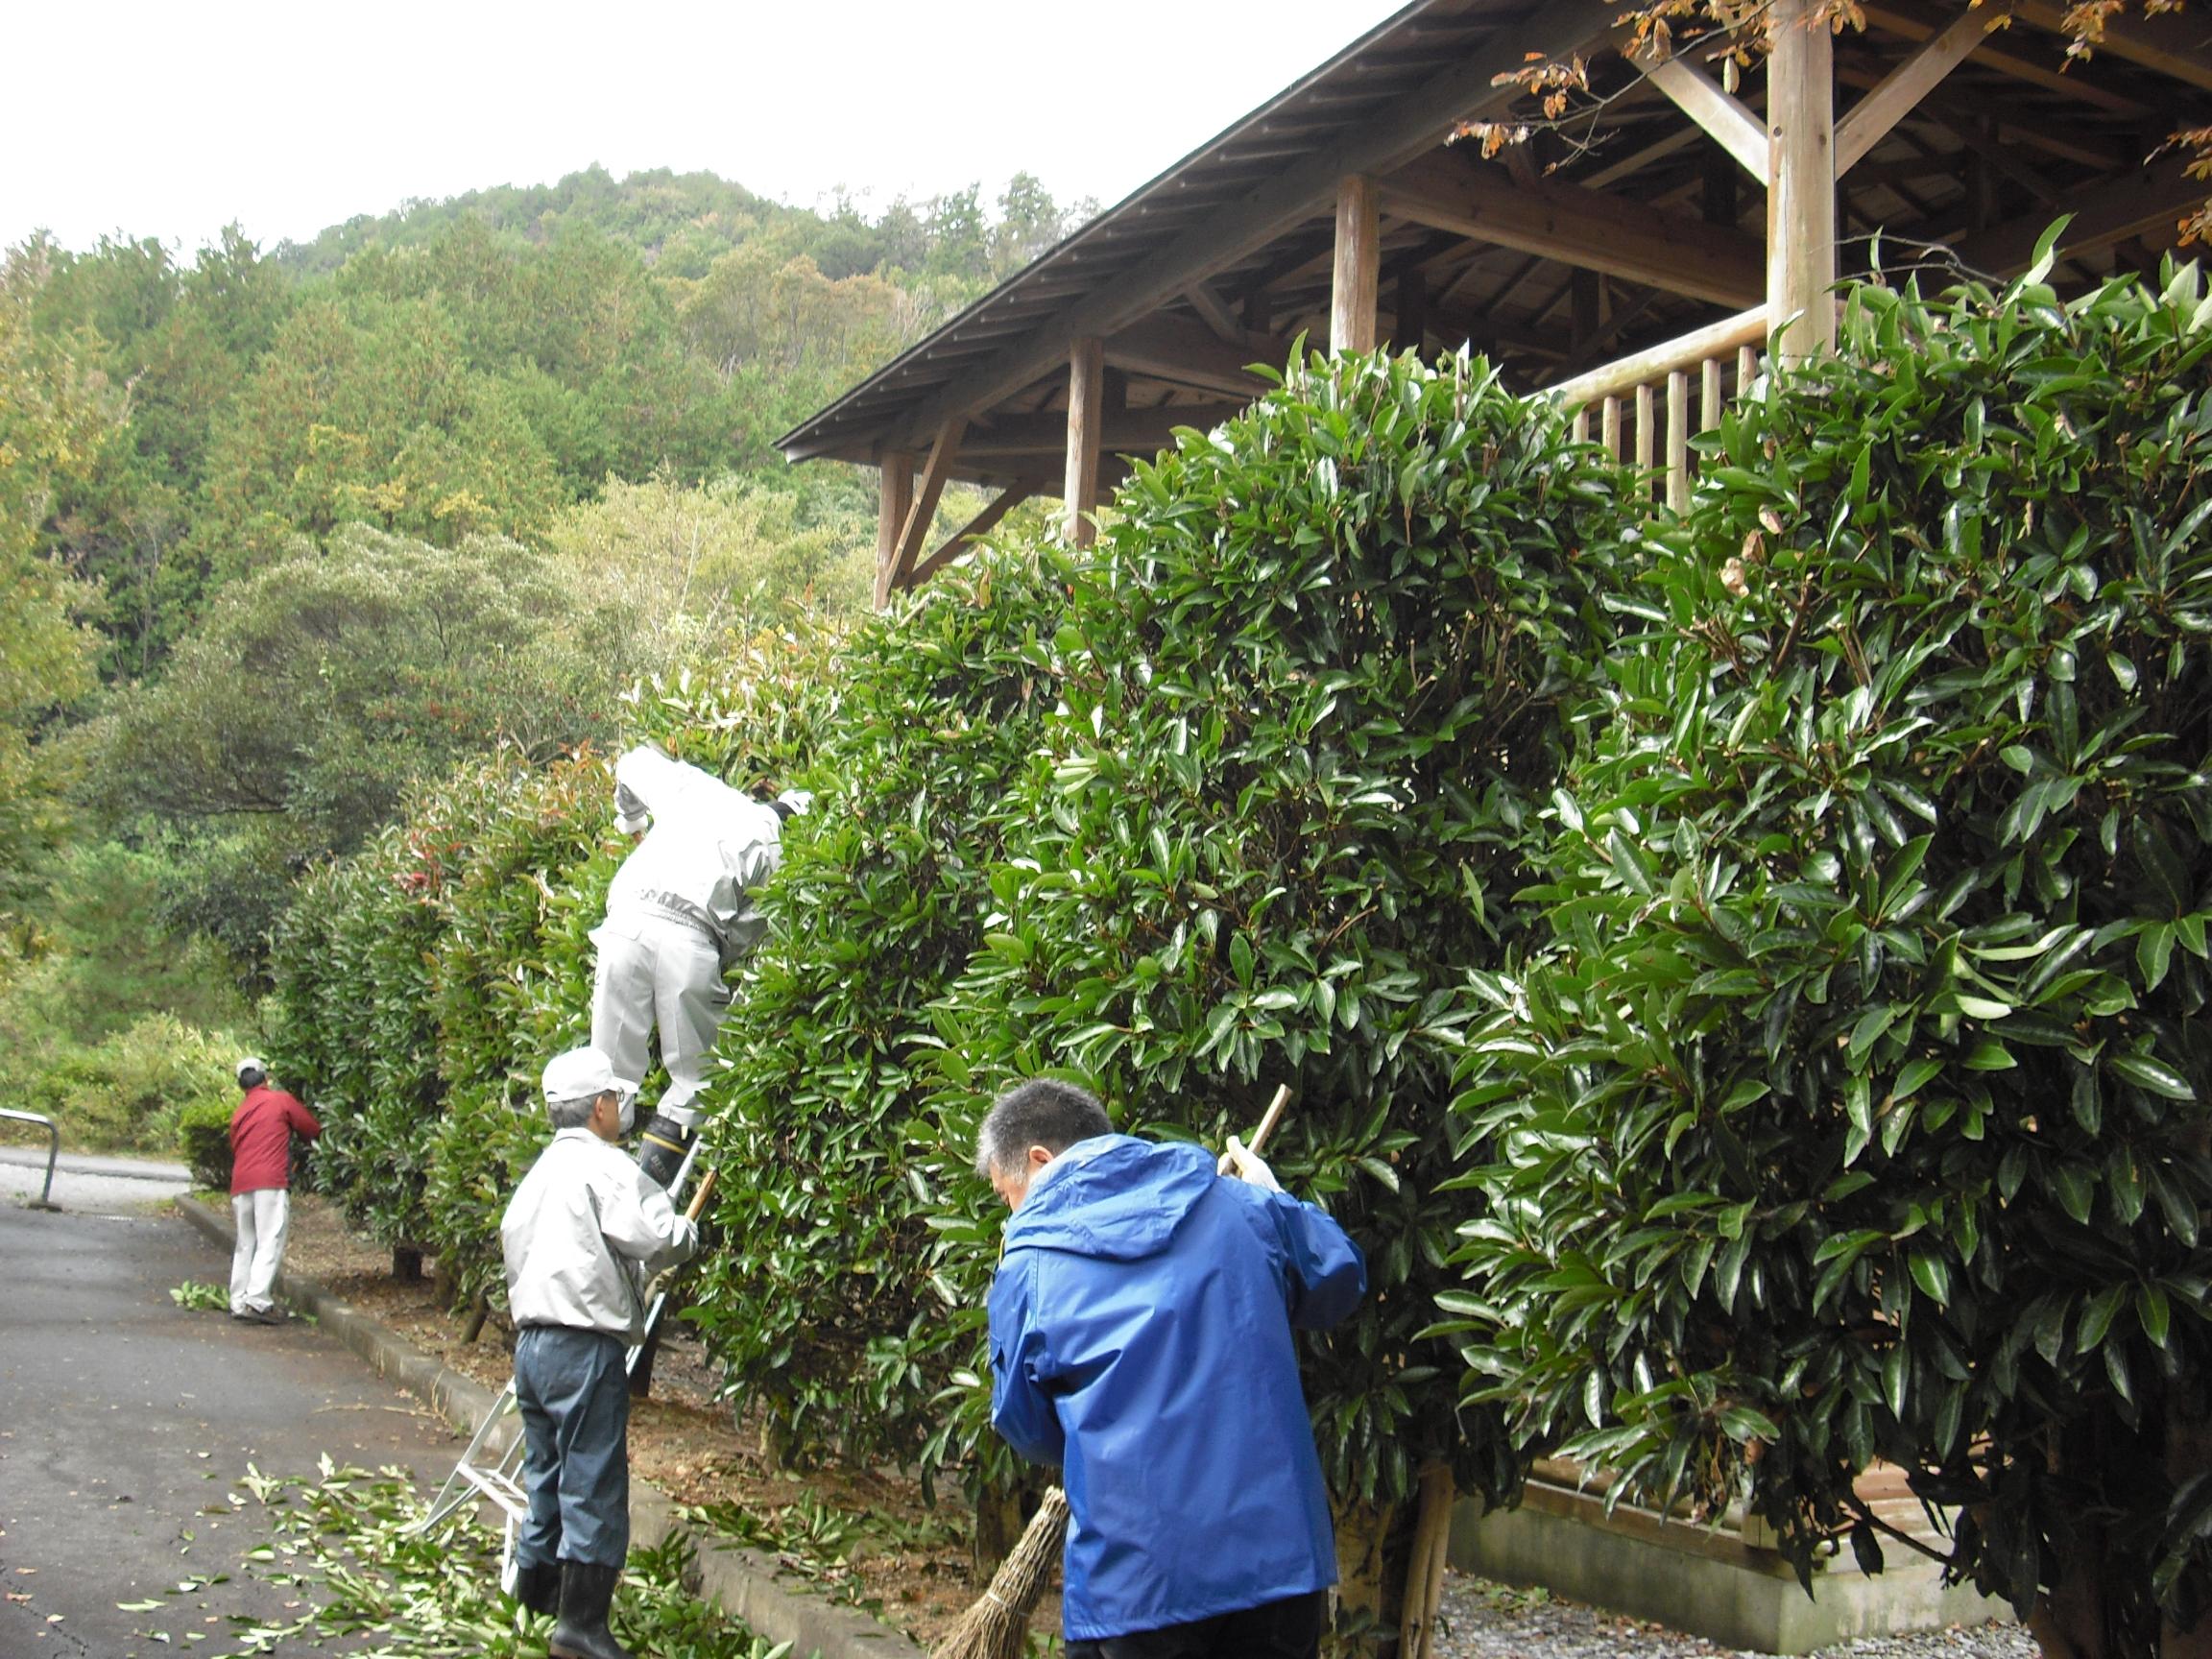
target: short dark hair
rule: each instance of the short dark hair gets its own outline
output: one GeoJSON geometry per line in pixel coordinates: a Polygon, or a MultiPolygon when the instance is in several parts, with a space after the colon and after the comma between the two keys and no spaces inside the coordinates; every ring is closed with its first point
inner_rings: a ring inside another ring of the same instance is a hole
{"type": "Polygon", "coordinates": [[[267,1081],[268,1073],[259,1068],[248,1068],[241,1070],[237,1076],[240,1087],[250,1090],[258,1087],[267,1081]]]}
{"type": "Polygon", "coordinates": [[[1076,1085],[1050,1078],[1035,1078],[1015,1086],[998,1096],[978,1129],[975,1169],[987,1178],[996,1173],[1011,1173],[1030,1145],[1043,1145],[1055,1156],[1078,1142],[1112,1132],[1111,1120],[1096,1096],[1076,1085]]]}

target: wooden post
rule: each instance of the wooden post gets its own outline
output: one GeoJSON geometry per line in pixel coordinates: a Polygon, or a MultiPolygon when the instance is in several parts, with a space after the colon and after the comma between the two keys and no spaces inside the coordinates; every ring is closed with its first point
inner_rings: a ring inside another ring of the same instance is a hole
{"type": "Polygon", "coordinates": [[[1670,372],[1668,379],[1667,422],[1665,437],[1666,475],[1666,496],[1669,507],[1678,514],[1686,511],[1690,497],[1689,391],[1687,371],[1679,369],[1670,372]]]}
{"type": "Polygon", "coordinates": [[[1105,375],[1103,342],[1095,336],[1077,340],[1071,348],[1066,433],[1065,532],[1069,541],[1078,548],[1093,545],[1095,533],[1090,516],[1096,508],[1099,452],[1105,375]]]}
{"type": "Polygon", "coordinates": [[[910,451],[885,451],[879,458],[879,515],[875,606],[879,612],[888,606],[891,589],[891,580],[900,553],[901,540],[911,502],[914,458],[910,451]]]}
{"type": "Polygon", "coordinates": [[[1834,349],[1836,325],[1832,291],[1837,280],[1833,41],[1827,22],[1816,18],[1816,0],[1774,0],[1769,16],[1767,291],[1770,317],[1787,325],[1778,347],[1784,361],[1797,361],[1834,349]]]}
{"type": "Polygon", "coordinates": [[[1330,344],[1333,353],[1372,351],[1377,345],[1380,262],[1379,218],[1375,181],[1367,176],[1354,175],[1341,180],[1337,193],[1330,344]]]}

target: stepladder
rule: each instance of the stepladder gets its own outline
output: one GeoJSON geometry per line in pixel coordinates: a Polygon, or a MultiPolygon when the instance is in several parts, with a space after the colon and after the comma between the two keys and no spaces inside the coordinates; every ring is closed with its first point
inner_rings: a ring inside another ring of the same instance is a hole
{"type": "MultiPolygon", "coordinates": [[[[499,1576],[501,1591],[513,1594],[518,1570],[517,1544],[530,1505],[523,1476],[527,1449],[515,1382],[512,1377],[477,1426],[470,1442],[420,1518],[409,1524],[407,1531],[420,1534],[433,1529],[465,1505],[488,1500],[503,1518],[499,1576]]],[[[624,1359],[625,1374],[633,1373],[669,1306],[669,1275],[664,1273],[651,1287],[640,1339],[629,1347],[624,1359]]],[[[700,1143],[694,1139],[668,1189],[673,1200],[689,1189],[700,1143]]],[[[710,1168],[699,1181],[685,1209],[686,1218],[696,1220],[712,1190],[716,1173],[710,1168]]]]}

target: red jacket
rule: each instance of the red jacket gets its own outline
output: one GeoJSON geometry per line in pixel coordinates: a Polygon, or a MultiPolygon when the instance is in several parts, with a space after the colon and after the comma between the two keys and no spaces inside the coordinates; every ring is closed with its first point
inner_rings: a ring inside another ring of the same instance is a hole
{"type": "Polygon", "coordinates": [[[264,1084],[248,1091],[233,1116],[229,1129],[233,1149],[232,1194],[289,1187],[290,1136],[295,1131],[311,1140],[321,1135],[321,1125],[303,1104],[290,1094],[264,1084]]]}

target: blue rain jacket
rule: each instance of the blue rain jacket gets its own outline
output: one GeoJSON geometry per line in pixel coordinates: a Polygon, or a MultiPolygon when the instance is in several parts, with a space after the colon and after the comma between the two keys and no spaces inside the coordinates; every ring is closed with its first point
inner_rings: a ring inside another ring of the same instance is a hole
{"type": "Polygon", "coordinates": [[[1003,1257],[989,1298],[994,1425],[1021,1455],[1061,1466],[1070,1510],[1062,1600],[1068,1640],[1098,1640],[1208,1618],[1330,1587],[1336,1577],[1330,1515],[1290,1333],[1337,1323],[1365,1293],[1364,1258],[1340,1227],[1315,1207],[1215,1172],[1214,1159],[1200,1148],[1110,1135],[1076,1143],[1041,1170],[1005,1229],[1003,1257]]]}

